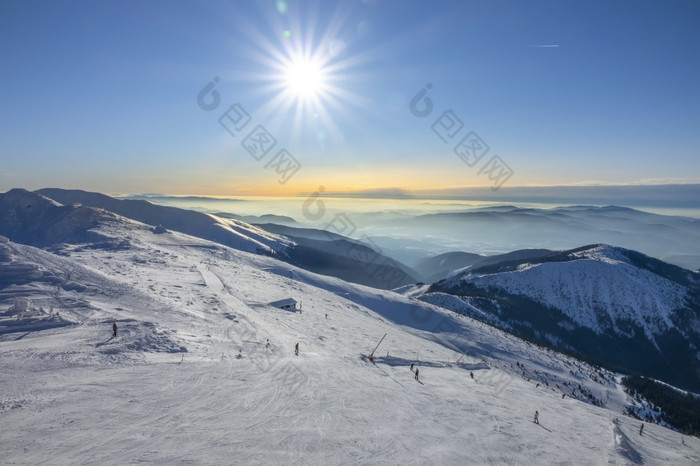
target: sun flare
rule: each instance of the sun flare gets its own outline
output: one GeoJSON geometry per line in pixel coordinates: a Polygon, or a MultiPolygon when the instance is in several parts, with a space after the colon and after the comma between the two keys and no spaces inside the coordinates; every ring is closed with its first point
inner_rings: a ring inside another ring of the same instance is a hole
{"type": "Polygon", "coordinates": [[[311,60],[305,59],[298,59],[291,62],[284,71],[284,81],[288,91],[292,95],[298,98],[311,98],[317,96],[323,91],[325,83],[323,70],[321,66],[311,60]]]}
{"type": "Polygon", "coordinates": [[[318,23],[313,15],[300,15],[297,7],[287,9],[283,1],[278,6],[276,15],[271,16],[271,29],[277,32],[273,40],[257,31],[250,30],[255,46],[251,48],[251,58],[263,66],[247,77],[259,85],[259,95],[269,97],[256,114],[264,117],[267,124],[287,128],[292,135],[290,144],[314,144],[323,151],[336,141],[342,141],[344,136],[337,123],[356,117],[354,111],[358,109],[380,111],[373,101],[356,92],[358,80],[364,79],[358,67],[371,59],[371,55],[361,54],[351,54],[344,35],[344,17],[339,13],[335,14],[329,23],[318,23]]]}

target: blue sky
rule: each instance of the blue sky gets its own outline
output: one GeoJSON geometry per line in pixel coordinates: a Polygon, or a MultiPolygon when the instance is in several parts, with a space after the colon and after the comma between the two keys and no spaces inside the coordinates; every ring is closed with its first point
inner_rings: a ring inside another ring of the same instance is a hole
{"type": "Polygon", "coordinates": [[[78,188],[113,193],[161,192],[171,194],[238,195],[292,195],[324,187],[330,192],[398,189],[415,193],[478,187],[700,182],[700,3],[689,1],[650,2],[640,1],[533,2],[499,1],[383,1],[312,2],[275,0],[222,2],[42,2],[4,1],[0,6],[0,47],[3,65],[0,77],[0,117],[1,189],[55,187],[78,188]],[[290,84],[289,66],[307,61],[323,75],[303,97],[290,84]],[[472,130],[490,149],[470,167],[453,151],[458,142],[472,130]],[[259,124],[278,142],[258,161],[240,143],[259,124]],[[238,135],[227,132],[218,120],[236,102],[251,118],[238,135]],[[431,128],[447,109],[462,122],[462,129],[444,140],[431,128]],[[433,112],[420,119],[409,110],[410,100],[429,83],[433,112]],[[198,106],[198,94],[211,81],[221,104],[208,112],[198,106]],[[274,162],[280,149],[287,149],[286,172],[274,162]]]}

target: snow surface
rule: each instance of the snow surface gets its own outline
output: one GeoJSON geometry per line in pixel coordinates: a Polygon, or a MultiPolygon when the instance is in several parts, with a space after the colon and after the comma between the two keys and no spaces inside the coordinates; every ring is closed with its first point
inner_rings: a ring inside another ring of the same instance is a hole
{"type": "Polygon", "coordinates": [[[244,252],[176,232],[155,235],[149,225],[122,221],[98,225],[93,232],[111,240],[95,244],[63,245],[53,253],[3,240],[0,244],[0,458],[2,464],[476,464],[700,464],[700,441],[656,425],[646,425],[643,437],[638,434],[639,422],[620,414],[628,401],[614,375],[526,342],[474,320],[394,292],[378,290],[307,272],[271,258],[244,252]],[[289,297],[302,301],[303,312],[294,313],[272,307],[267,303],[289,297]],[[361,355],[368,355],[386,333],[372,363],[361,355]],[[17,299],[27,299],[28,312],[18,312],[17,299]],[[408,367],[413,363],[420,369],[419,382],[408,367]],[[118,337],[112,338],[112,321],[119,325],[118,337]],[[531,422],[536,409],[540,414],[540,426],[531,422]],[[17,322],[32,324],[15,332],[17,322]]]}

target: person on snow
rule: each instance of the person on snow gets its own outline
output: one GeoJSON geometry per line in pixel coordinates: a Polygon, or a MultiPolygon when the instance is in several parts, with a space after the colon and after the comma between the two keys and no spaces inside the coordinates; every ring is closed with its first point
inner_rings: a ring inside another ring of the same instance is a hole
{"type": "Polygon", "coordinates": [[[419,378],[419,372],[418,368],[416,368],[415,373],[415,380],[418,380],[419,378]]]}
{"type": "Polygon", "coordinates": [[[118,328],[116,322],[113,322],[112,328],[113,330],[113,337],[116,337],[117,335],[117,330],[118,328]]]}
{"type": "Polygon", "coordinates": [[[299,353],[299,343],[296,343],[295,348],[295,354],[298,355],[299,353]]]}
{"type": "Polygon", "coordinates": [[[640,436],[643,435],[644,424],[642,423],[640,427],[639,434],[640,436]]]}
{"type": "Polygon", "coordinates": [[[471,379],[475,379],[474,378],[473,372],[470,372],[470,375],[471,379]]]}
{"type": "Polygon", "coordinates": [[[536,409],[534,416],[534,421],[532,421],[536,424],[539,424],[539,413],[536,409]]]}
{"type": "Polygon", "coordinates": [[[412,363],[410,367],[410,369],[413,373],[414,369],[414,363],[412,363]]]}

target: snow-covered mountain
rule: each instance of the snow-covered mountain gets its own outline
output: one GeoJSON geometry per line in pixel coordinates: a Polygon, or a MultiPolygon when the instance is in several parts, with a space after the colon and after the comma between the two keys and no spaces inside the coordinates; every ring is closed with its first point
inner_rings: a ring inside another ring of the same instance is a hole
{"type": "Polygon", "coordinates": [[[108,224],[117,220],[117,216],[107,211],[76,205],[66,206],[40,195],[21,189],[14,189],[8,192],[0,194],[0,235],[6,236],[14,241],[39,246],[48,246],[56,243],[69,242],[80,242],[95,241],[101,239],[97,233],[91,229],[100,224],[108,224]]]}
{"type": "Polygon", "coordinates": [[[700,391],[700,276],[696,273],[662,262],[634,251],[603,245],[593,245],[572,250],[550,253],[526,260],[513,260],[472,268],[452,278],[436,283],[420,298],[457,311],[473,315],[534,340],[659,378],[700,391]],[[475,313],[470,307],[476,307],[482,314],[475,313]]]}
{"type": "MultiPolygon", "coordinates": [[[[261,227],[248,224],[231,216],[221,216],[154,204],[146,200],[132,199],[116,199],[103,194],[76,190],[52,189],[39,189],[35,194],[44,196],[67,206],[87,206],[100,209],[159,228],[176,231],[245,251],[273,255],[292,264],[315,272],[338,277],[356,283],[387,289],[417,281],[408,268],[364,244],[325,231],[315,230],[318,236],[311,241],[304,232],[308,230],[272,225],[261,227]]],[[[22,210],[23,203],[13,205],[15,190],[12,190],[7,201],[10,210],[22,210]]],[[[31,198],[33,193],[19,191],[21,195],[31,198]]],[[[4,233],[0,226],[0,234],[4,233]]]]}
{"type": "Polygon", "coordinates": [[[68,206],[75,205],[99,208],[139,222],[157,227],[161,226],[165,228],[212,241],[240,250],[252,252],[262,252],[272,254],[286,250],[292,243],[284,238],[267,232],[244,222],[235,219],[218,217],[214,215],[173,207],[157,205],[145,200],[120,200],[102,194],[83,191],[49,188],[36,191],[36,193],[68,206]]]}

